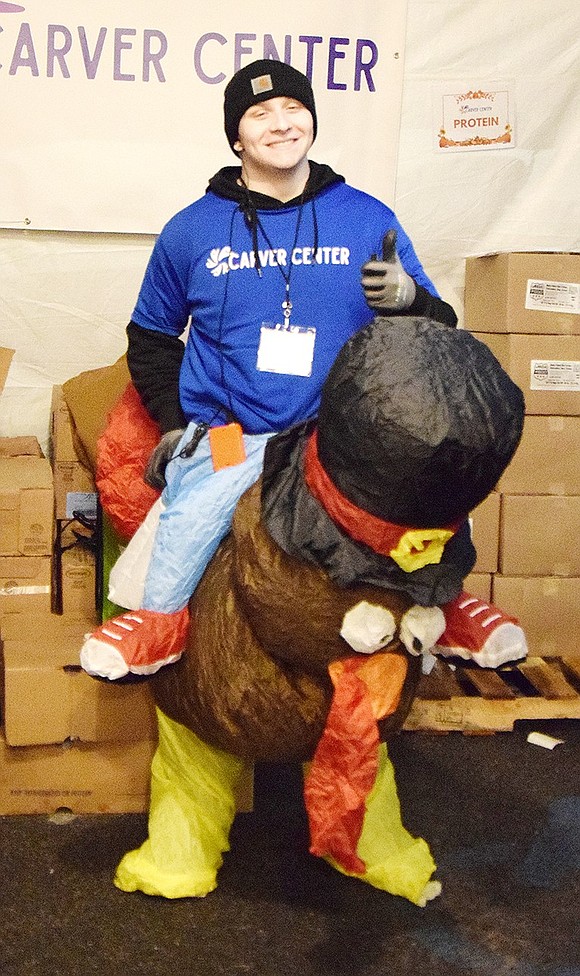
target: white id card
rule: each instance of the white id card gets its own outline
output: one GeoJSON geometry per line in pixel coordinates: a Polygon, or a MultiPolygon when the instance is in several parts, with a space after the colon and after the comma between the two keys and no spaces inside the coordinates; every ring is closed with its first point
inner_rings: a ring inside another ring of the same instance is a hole
{"type": "Polygon", "coordinates": [[[311,376],[316,332],[315,328],[292,325],[288,326],[263,322],[261,328],[259,345],[256,365],[258,370],[288,375],[302,376],[306,377],[311,376]]]}

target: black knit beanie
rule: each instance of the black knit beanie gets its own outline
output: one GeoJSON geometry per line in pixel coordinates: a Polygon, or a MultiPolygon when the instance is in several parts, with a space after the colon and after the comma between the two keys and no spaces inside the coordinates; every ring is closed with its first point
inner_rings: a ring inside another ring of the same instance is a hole
{"type": "Polygon", "coordinates": [[[248,108],[257,103],[276,97],[294,98],[301,102],[311,113],[313,120],[313,134],[316,138],[317,124],[314,96],[311,84],[307,77],[292,66],[280,61],[267,59],[253,62],[238,71],[232,78],[226,87],[224,97],[224,119],[226,135],[231,148],[235,153],[234,144],[238,138],[239,122],[248,108]]]}

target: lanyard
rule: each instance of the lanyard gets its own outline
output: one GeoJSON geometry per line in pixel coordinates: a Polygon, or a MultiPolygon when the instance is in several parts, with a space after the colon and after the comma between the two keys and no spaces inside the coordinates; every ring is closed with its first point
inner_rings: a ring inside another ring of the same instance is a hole
{"type": "Polygon", "coordinates": [[[293,244],[291,249],[288,269],[287,273],[277,259],[277,255],[256,211],[256,219],[257,225],[263,236],[271,252],[276,255],[276,264],[285,282],[285,298],[281,305],[285,321],[284,325],[289,327],[291,311],[293,306],[290,296],[290,281],[292,269],[292,257],[297,243],[299,231],[301,223],[303,206],[304,202],[302,193],[300,201],[293,244]]]}

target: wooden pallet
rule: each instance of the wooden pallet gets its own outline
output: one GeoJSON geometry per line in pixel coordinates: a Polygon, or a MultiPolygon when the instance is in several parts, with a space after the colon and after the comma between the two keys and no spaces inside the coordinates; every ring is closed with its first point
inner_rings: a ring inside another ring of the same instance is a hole
{"type": "Polygon", "coordinates": [[[533,657],[495,670],[486,670],[465,662],[458,662],[455,668],[443,659],[438,659],[431,673],[421,678],[417,694],[404,726],[404,730],[439,732],[460,731],[466,734],[481,734],[513,730],[515,720],[573,719],[580,718],[580,657],[533,657]]]}

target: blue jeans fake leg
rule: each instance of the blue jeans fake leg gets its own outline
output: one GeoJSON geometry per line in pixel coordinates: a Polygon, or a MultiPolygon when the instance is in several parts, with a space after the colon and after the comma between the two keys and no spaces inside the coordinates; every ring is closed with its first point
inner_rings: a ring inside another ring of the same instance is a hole
{"type": "MultiPolygon", "coordinates": [[[[214,471],[209,446],[208,435],[204,436],[191,459],[177,457],[170,462],[166,472],[167,484],[162,497],[165,508],[160,517],[144,587],[143,608],[164,612],[174,612],[183,608],[189,600],[219,544],[230,530],[234,511],[240,496],[261,476],[264,451],[271,434],[244,435],[246,460],[240,464],[214,471]]],[[[187,443],[196,425],[190,424],[178,448],[187,443]]]]}

